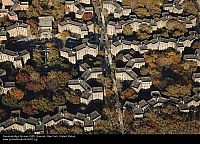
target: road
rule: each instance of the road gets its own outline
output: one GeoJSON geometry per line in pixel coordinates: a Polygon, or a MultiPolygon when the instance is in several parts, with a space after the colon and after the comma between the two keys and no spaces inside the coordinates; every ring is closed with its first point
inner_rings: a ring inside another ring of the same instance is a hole
{"type": "Polygon", "coordinates": [[[112,68],[113,63],[112,58],[110,45],[110,41],[108,40],[107,31],[107,24],[106,24],[104,16],[102,10],[102,6],[99,5],[96,9],[96,13],[98,17],[98,23],[100,24],[101,28],[101,40],[100,42],[103,46],[104,44],[105,55],[105,59],[108,66],[110,67],[111,71],[111,78],[113,82],[113,86],[112,89],[115,94],[115,98],[116,102],[115,107],[116,107],[116,111],[118,114],[118,118],[120,125],[121,133],[124,134],[124,127],[123,120],[122,109],[122,105],[119,100],[119,96],[117,88],[115,72],[115,70],[116,69],[112,68]]]}

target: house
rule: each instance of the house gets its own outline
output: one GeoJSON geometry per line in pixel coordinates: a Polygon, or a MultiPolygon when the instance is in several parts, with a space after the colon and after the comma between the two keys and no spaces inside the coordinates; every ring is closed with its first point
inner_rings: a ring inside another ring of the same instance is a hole
{"type": "Polygon", "coordinates": [[[49,126],[55,125],[55,123],[51,116],[49,115],[47,115],[42,118],[42,123],[43,125],[48,127],[49,126]]]}
{"type": "Polygon", "coordinates": [[[89,69],[91,67],[86,63],[82,63],[84,64],[80,64],[79,67],[79,71],[85,71],[89,69]]]}
{"type": "Polygon", "coordinates": [[[85,35],[88,35],[87,25],[84,23],[79,22],[70,20],[71,19],[67,19],[63,21],[58,24],[58,31],[61,32],[65,30],[67,30],[71,32],[71,33],[80,34],[82,39],[83,38],[84,38],[85,35]]]}
{"type": "Polygon", "coordinates": [[[21,36],[28,37],[30,34],[30,25],[26,24],[21,21],[17,21],[16,23],[10,26],[6,27],[6,31],[7,31],[10,37],[14,37],[21,36]]]}
{"type": "Polygon", "coordinates": [[[66,48],[66,47],[60,50],[60,55],[65,58],[68,58],[71,63],[75,64],[76,62],[76,60],[83,59],[84,56],[88,54],[94,56],[95,58],[98,54],[98,46],[94,44],[89,43],[87,42],[88,43],[83,43],[73,48],[66,48]]]}
{"type": "Polygon", "coordinates": [[[107,25],[107,34],[111,36],[116,35],[116,31],[115,24],[116,26],[115,22],[109,21],[107,25]]]}
{"type": "Polygon", "coordinates": [[[6,70],[2,69],[0,69],[0,77],[3,76],[7,75],[6,74],[6,70]]]}
{"type": "Polygon", "coordinates": [[[196,82],[200,83],[200,73],[193,73],[192,75],[192,79],[195,83],[196,82]]]}
{"type": "Polygon", "coordinates": [[[123,62],[127,62],[133,58],[129,53],[125,55],[123,55],[123,62]]]}
{"type": "Polygon", "coordinates": [[[149,106],[147,102],[145,100],[141,100],[140,102],[139,100],[138,106],[139,104],[139,108],[143,109],[141,110],[145,112],[147,111],[149,106]]]}
{"type": "Polygon", "coordinates": [[[91,4],[91,0],[79,0],[79,3],[90,4],[91,4]]]}
{"type": "Polygon", "coordinates": [[[151,78],[146,76],[147,77],[142,77],[138,78],[138,81],[141,82],[141,88],[144,89],[149,89],[151,87],[152,83],[151,78]]]}
{"type": "Polygon", "coordinates": [[[94,33],[95,27],[94,28],[94,23],[92,21],[88,21],[86,24],[88,29],[88,32],[90,32],[94,33]]]}
{"type": "Polygon", "coordinates": [[[15,67],[19,67],[21,68],[27,61],[28,60],[30,59],[30,53],[26,50],[21,51],[19,52],[15,52],[5,49],[1,51],[0,52],[0,62],[3,62],[8,61],[13,62],[13,63],[15,67]]]}
{"type": "Polygon", "coordinates": [[[103,9],[104,9],[108,10],[108,14],[113,13],[114,13],[115,9],[122,7],[119,5],[121,4],[116,3],[118,2],[107,0],[109,1],[104,1],[103,4],[103,9]]]}
{"type": "Polygon", "coordinates": [[[170,105],[175,106],[181,102],[181,100],[177,98],[173,97],[170,97],[168,100],[169,104],[172,104],[170,105]]]}
{"type": "Polygon", "coordinates": [[[0,40],[1,42],[6,41],[7,41],[7,35],[6,31],[2,30],[0,32],[0,40]]]}
{"type": "Polygon", "coordinates": [[[181,103],[177,105],[178,108],[180,112],[185,113],[189,113],[190,110],[189,109],[186,104],[183,104],[181,103]]]}
{"type": "Polygon", "coordinates": [[[130,101],[125,101],[125,104],[124,102],[123,108],[124,110],[129,109],[134,109],[134,108],[138,107],[137,103],[129,102],[130,101]]]}
{"type": "Polygon", "coordinates": [[[142,109],[140,108],[135,108],[133,109],[134,117],[133,115],[134,119],[140,118],[143,118],[144,117],[144,113],[142,109]]]}
{"type": "Polygon", "coordinates": [[[9,90],[10,90],[15,87],[15,82],[3,82],[2,93],[3,94],[7,94],[9,90]]]}
{"type": "Polygon", "coordinates": [[[29,7],[29,2],[27,1],[21,1],[18,3],[14,3],[16,4],[12,6],[12,9],[15,11],[27,11],[29,7]]]}
{"type": "Polygon", "coordinates": [[[90,117],[87,117],[84,121],[84,131],[86,132],[93,131],[94,127],[93,129],[93,121],[90,120],[90,117]]]}
{"type": "Polygon", "coordinates": [[[90,113],[89,116],[92,121],[93,121],[93,122],[95,126],[96,121],[100,120],[101,119],[101,115],[96,111],[94,111],[90,113]]]}
{"type": "Polygon", "coordinates": [[[143,66],[145,66],[145,62],[144,58],[134,58],[130,60],[129,60],[127,64],[126,63],[126,67],[131,68],[138,68],[138,69],[142,67],[143,66]]]}
{"type": "Polygon", "coordinates": [[[103,102],[104,96],[104,91],[102,87],[92,87],[92,92],[93,98],[91,99],[96,100],[102,100],[103,102]]]}
{"type": "Polygon", "coordinates": [[[92,101],[93,95],[92,91],[86,91],[84,92],[83,92],[82,96],[81,94],[80,102],[87,105],[91,102],[89,101],[92,101]]]}
{"type": "Polygon", "coordinates": [[[9,20],[16,21],[18,21],[18,16],[14,11],[10,11],[9,13],[8,11],[8,16],[9,20]]]}
{"type": "Polygon", "coordinates": [[[74,90],[78,89],[82,92],[86,90],[86,89],[90,89],[90,87],[87,83],[82,80],[69,80],[68,84],[68,88],[69,87],[74,90]]]}
{"type": "Polygon", "coordinates": [[[133,71],[131,70],[133,69],[127,68],[116,68],[115,73],[116,79],[119,79],[124,81],[125,80],[134,80],[138,78],[138,75],[133,71]]]}
{"type": "Polygon", "coordinates": [[[43,17],[38,17],[39,19],[39,25],[38,30],[41,31],[41,38],[51,37],[51,35],[53,27],[54,18],[51,16],[41,16],[43,17]]]}
{"type": "Polygon", "coordinates": [[[97,67],[95,68],[90,68],[81,75],[81,78],[85,79],[83,80],[88,80],[92,78],[98,78],[98,76],[102,74],[102,68],[101,67],[97,67]]]}
{"type": "Polygon", "coordinates": [[[74,119],[75,124],[77,122],[81,124],[83,127],[85,118],[86,117],[85,114],[83,114],[79,112],[77,112],[74,119]]]}
{"type": "Polygon", "coordinates": [[[111,54],[115,56],[118,54],[116,53],[119,53],[122,49],[123,51],[123,49],[122,45],[120,41],[116,41],[116,42],[111,43],[111,54]]]}
{"type": "Polygon", "coordinates": [[[8,16],[8,10],[6,9],[0,9],[0,18],[2,18],[8,16]]]}
{"type": "Polygon", "coordinates": [[[14,5],[15,4],[14,0],[3,0],[1,1],[2,5],[2,9],[7,9],[14,5]]]}
{"type": "Polygon", "coordinates": [[[65,7],[66,7],[65,11],[67,15],[69,12],[73,12],[78,13],[76,12],[80,9],[77,7],[77,5],[74,0],[68,0],[70,1],[65,1],[65,7]]]}

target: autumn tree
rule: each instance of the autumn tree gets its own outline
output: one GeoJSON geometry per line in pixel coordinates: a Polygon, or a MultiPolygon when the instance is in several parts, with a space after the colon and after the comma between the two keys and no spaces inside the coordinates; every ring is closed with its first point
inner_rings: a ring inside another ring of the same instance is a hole
{"type": "Polygon", "coordinates": [[[200,39],[196,40],[192,43],[192,44],[191,48],[195,49],[199,49],[200,47],[200,39]]]}
{"type": "Polygon", "coordinates": [[[69,93],[69,92],[66,91],[65,94],[66,100],[67,100],[74,104],[80,104],[80,97],[69,93]]]}
{"type": "Polygon", "coordinates": [[[65,30],[61,33],[60,34],[61,38],[65,39],[69,37],[70,36],[70,32],[66,30],[65,30]]]}
{"type": "Polygon", "coordinates": [[[136,90],[131,89],[133,88],[127,88],[129,89],[125,89],[125,90],[121,92],[121,98],[123,99],[127,98],[128,99],[133,99],[137,97],[137,95],[135,91],[136,90]]]}
{"type": "Polygon", "coordinates": [[[17,88],[14,88],[10,90],[6,96],[5,94],[2,98],[2,103],[7,106],[12,107],[16,107],[18,103],[24,96],[24,92],[21,90],[17,88]]]}
{"type": "Polygon", "coordinates": [[[169,50],[171,51],[163,52],[153,52],[150,54],[145,54],[144,57],[146,63],[146,67],[142,67],[140,70],[141,75],[150,75],[152,79],[153,84],[159,89],[164,91],[167,86],[173,86],[172,88],[174,87],[173,84],[176,85],[183,85],[187,87],[193,82],[190,80],[193,72],[195,72],[197,68],[197,64],[194,62],[185,61],[181,61],[182,55],[179,53],[175,51],[169,50]]]}
{"type": "Polygon", "coordinates": [[[40,66],[44,63],[42,54],[41,53],[39,50],[35,49],[36,50],[33,50],[32,56],[33,60],[36,64],[36,68],[38,66],[40,66]]]}
{"type": "Polygon", "coordinates": [[[172,33],[172,36],[175,37],[179,37],[184,35],[188,30],[186,28],[186,23],[184,22],[180,22],[177,20],[175,20],[171,19],[173,20],[168,20],[167,24],[166,25],[167,30],[171,33],[172,33]]]}
{"type": "Polygon", "coordinates": [[[184,14],[188,16],[192,14],[193,15],[198,15],[198,9],[197,9],[192,1],[193,0],[185,0],[182,5],[183,7],[183,14],[184,14]]]}
{"type": "Polygon", "coordinates": [[[142,7],[137,7],[139,8],[134,9],[134,11],[136,14],[138,18],[140,18],[149,17],[150,15],[150,14],[146,8],[142,7]]]}
{"type": "Polygon", "coordinates": [[[163,92],[164,95],[176,97],[183,96],[181,97],[191,95],[191,93],[192,85],[184,85],[176,84],[174,85],[167,86],[166,91],[167,92],[163,92]]]}
{"type": "Polygon", "coordinates": [[[21,100],[24,96],[24,92],[20,89],[16,88],[11,88],[13,89],[9,90],[8,95],[10,98],[13,98],[17,100],[21,100]]]}
{"type": "Polygon", "coordinates": [[[82,19],[86,21],[88,21],[92,19],[93,18],[93,14],[90,12],[85,12],[83,15],[82,19]]]}
{"type": "Polygon", "coordinates": [[[133,29],[131,25],[129,24],[128,24],[123,27],[123,31],[122,31],[124,35],[132,35],[133,33],[133,29]]]}
{"type": "Polygon", "coordinates": [[[108,10],[107,9],[103,9],[103,15],[106,19],[108,16],[108,10]]]}
{"type": "Polygon", "coordinates": [[[54,91],[59,87],[65,87],[69,80],[70,78],[71,80],[71,75],[70,75],[66,72],[56,71],[52,71],[50,72],[49,72],[47,76],[47,80],[46,85],[47,85],[47,89],[54,91]]]}
{"type": "Polygon", "coordinates": [[[151,36],[150,34],[152,33],[152,27],[150,25],[146,24],[140,24],[139,27],[139,29],[137,33],[138,38],[141,40],[149,39],[151,36]]]}

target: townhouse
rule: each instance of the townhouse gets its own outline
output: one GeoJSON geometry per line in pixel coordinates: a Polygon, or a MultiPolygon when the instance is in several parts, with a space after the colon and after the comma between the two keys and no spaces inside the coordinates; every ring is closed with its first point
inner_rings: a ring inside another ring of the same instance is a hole
{"type": "Polygon", "coordinates": [[[85,35],[88,35],[88,28],[86,24],[84,23],[79,22],[70,20],[66,20],[61,22],[58,24],[58,31],[61,32],[65,30],[67,30],[71,32],[71,33],[75,33],[81,35],[81,38],[84,38],[85,35]]]}
{"type": "MultiPolygon", "coordinates": [[[[88,114],[76,113],[76,115],[72,114],[67,112],[67,110],[61,111],[64,109],[62,108],[63,109],[58,109],[58,112],[54,115],[53,116],[47,115],[41,118],[36,118],[32,117],[24,118],[20,116],[20,110],[11,111],[11,115],[10,118],[0,123],[0,132],[2,132],[12,130],[16,130],[24,133],[25,132],[28,130],[32,130],[35,134],[43,134],[45,130],[44,127],[47,127],[59,124],[60,123],[66,123],[70,125],[74,125],[77,122],[81,123],[81,124],[86,132],[88,131],[92,131],[96,121],[100,119],[101,119],[101,115],[96,111],[94,111],[88,114]]],[[[66,108],[66,106],[60,106],[57,108],[62,107],[66,108]]]]}
{"type": "Polygon", "coordinates": [[[139,78],[134,80],[131,85],[131,89],[132,87],[137,93],[142,89],[149,89],[151,87],[152,83],[151,78],[149,77],[139,77],[139,78]]]}
{"type": "Polygon", "coordinates": [[[131,68],[138,68],[138,69],[142,67],[143,66],[145,66],[145,62],[144,58],[135,58],[131,59],[127,62],[126,67],[131,68]]]}
{"type": "Polygon", "coordinates": [[[0,94],[7,94],[9,90],[10,90],[15,87],[16,83],[14,82],[1,81],[3,80],[1,78],[0,81],[0,85],[1,83],[0,87],[1,89],[0,94]]]}
{"type": "Polygon", "coordinates": [[[87,105],[93,100],[103,100],[104,95],[104,91],[102,87],[91,87],[86,81],[90,79],[91,78],[97,78],[99,74],[102,74],[102,68],[89,68],[82,74],[81,78],[83,79],[73,80],[69,80],[68,85],[71,89],[75,90],[79,89],[82,93],[80,97],[80,102],[87,105]]]}
{"type": "Polygon", "coordinates": [[[16,23],[7,27],[6,26],[6,31],[7,31],[10,37],[14,37],[21,36],[27,37],[30,36],[30,25],[23,23],[23,21],[17,21],[16,23]]]}
{"type": "Polygon", "coordinates": [[[27,1],[22,1],[24,2],[17,0],[3,0],[1,1],[2,5],[2,9],[8,9],[12,8],[13,10],[20,11],[27,11],[29,6],[29,2],[27,1]]]}
{"type": "Polygon", "coordinates": [[[131,80],[129,81],[135,80],[139,77],[138,76],[131,68],[116,68],[115,73],[116,79],[123,80],[121,81],[127,80],[131,80]]]}
{"type": "Polygon", "coordinates": [[[60,56],[64,57],[65,58],[69,59],[70,62],[74,64],[76,63],[76,59],[77,60],[83,59],[84,56],[88,54],[89,55],[91,55],[95,57],[98,55],[98,45],[92,44],[88,42],[84,43],[83,43],[73,48],[64,48],[60,50],[60,56]]]}
{"type": "Polygon", "coordinates": [[[50,37],[51,37],[51,35],[53,27],[54,18],[51,16],[41,16],[43,17],[38,17],[39,19],[39,25],[38,29],[41,33],[41,38],[50,37]]]}
{"type": "Polygon", "coordinates": [[[5,49],[3,50],[1,50],[0,53],[0,62],[2,62],[9,61],[13,63],[16,68],[21,68],[30,58],[30,54],[27,50],[19,51],[21,52],[16,52],[5,49]]]}

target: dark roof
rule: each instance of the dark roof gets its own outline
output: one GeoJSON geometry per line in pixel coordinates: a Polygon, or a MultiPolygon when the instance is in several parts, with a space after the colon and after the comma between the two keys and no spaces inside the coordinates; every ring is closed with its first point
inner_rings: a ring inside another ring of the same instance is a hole
{"type": "Polygon", "coordinates": [[[51,116],[49,115],[45,115],[47,116],[43,117],[42,123],[44,124],[52,120],[51,116]]]}
{"type": "Polygon", "coordinates": [[[93,120],[97,118],[102,116],[96,111],[94,111],[89,114],[92,121],[93,120]]]}
{"type": "Polygon", "coordinates": [[[4,88],[15,87],[15,82],[4,82],[4,88]]]}
{"type": "Polygon", "coordinates": [[[27,122],[26,120],[27,123],[35,125],[38,124],[38,119],[33,117],[28,117],[27,122]]]}
{"type": "Polygon", "coordinates": [[[169,102],[172,102],[173,104],[177,104],[181,101],[177,98],[171,97],[169,98],[169,102]]]}
{"type": "Polygon", "coordinates": [[[88,118],[87,118],[85,119],[84,120],[84,127],[89,127],[93,126],[93,121],[88,118]]]}
{"type": "Polygon", "coordinates": [[[84,121],[85,118],[85,114],[80,113],[78,112],[75,117],[77,119],[84,121]]]}
{"type": "Polygon", "coordinates": [[[147,105],[149,104],[144,100],[141,100],[139,103],[140,108],[142,108],[146,106],[147,105]]]}
{"type": "Polygon", "coordinates": [[[135,115],[139,114],[143,114],[144,113],[142,109],[140,108],[135,108],[134,107],[133,112],[135,115]]]}
{"type": "Polygon", "coordinates": [[[135,108],[137,104],[135,103],[131,103],[133,102],[126,101],[123,106],[125,108],[131,108],[131,109],[135,108]]]}
{"type": "Polygon", "coordinates": [[[85,91],[81,96],[81,98],[88,99],[92,94],[92,92],[90,91],[85,91]]]}

